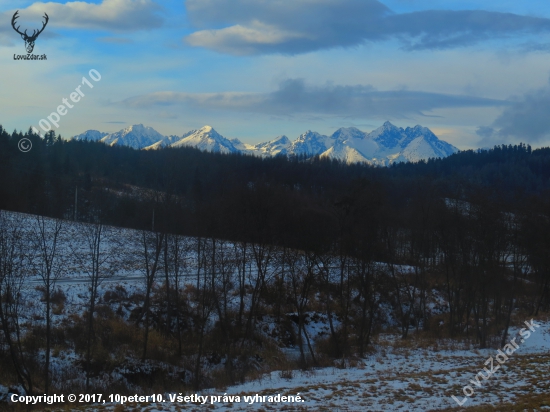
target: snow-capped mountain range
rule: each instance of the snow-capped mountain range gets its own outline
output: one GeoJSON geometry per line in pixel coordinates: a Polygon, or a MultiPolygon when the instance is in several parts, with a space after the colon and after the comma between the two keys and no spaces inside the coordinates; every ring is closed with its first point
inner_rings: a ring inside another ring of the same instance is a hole
{"type": "Polygon", "coordinates": [[[364,132],[354,127],[337,129],[330,137],[308,130],[292,142],[287,136],[280,136],[270,141],[253,145],[242,142],[238,139],[227,139],[214,130],[210,125],[186,133],[181,136],[163,136],[152,128],[141,124],[132,126],[111,134],[103,133],[96,130],[89,130],[71,139],[99,141],[109,145],[123,145],[138,149],[150,150],[168,147],[193,147],[204,151],[226,153],[242,153],[265,157],[281,155],[304,155],[308,157],[317,155],[350,163],[362,162],[374,165],[386,166],[396,162],[417,161],[424,159],[446,157],[458,151],[456,147],[440,139],[429,129],[420,125],[403,129],[386,121],[382,126],[369,133],[364,132]]]}

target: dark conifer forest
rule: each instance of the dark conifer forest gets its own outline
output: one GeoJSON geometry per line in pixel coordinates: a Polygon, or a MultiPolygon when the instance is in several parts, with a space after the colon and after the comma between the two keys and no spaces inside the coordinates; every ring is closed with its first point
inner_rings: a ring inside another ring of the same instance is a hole
{"type": "Polygon", "coordinates": [[[495,146],[492,150],[463,151],[444,159],[433,159],[416,163],[402,163],[387,167],[372,167],[361,164],[347,165],[334,160],[277,157],[264,159],[250,156],[207,153],[189,148],[141,151],[119,146],[110,147],[98,142],[66,141],[51,132],[43,139],[33,134],[14,131],[11,135],[0,126],[0,209],[73,219],[77,191],[77,221],[101,221],[112,225],[134,228],[151,228],[154,210],[158,227],[173,233],[200,236],[215,236],[226,239],[254,241],[258,239],[289,247],[330,249],[339,237],[350,234],[342,225],[357,226],[367,215],[374,220],[389,225],[411,225],[426,208],[434,208],[428,219],[431,226],[439,217],[435,210],[450,200],[466,202],[494,211],[495,219],[499,213],[546,214],[550,193],[550,148],[532,149],[527,144],[495,146]],[[34,143],[31,152],[21,153],[16,144],[25,136],[34,143]]]}

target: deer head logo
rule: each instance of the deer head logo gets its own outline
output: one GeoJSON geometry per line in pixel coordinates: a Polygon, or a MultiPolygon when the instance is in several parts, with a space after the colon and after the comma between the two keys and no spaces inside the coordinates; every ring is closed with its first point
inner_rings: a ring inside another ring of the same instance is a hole
{"type": "Polygon", "coordinates": [[[18,17],[18,11],[16,11],[12,18],[12,26],[16,32],[20,34],[22,38],[25,42],[25,46],[28,54],[33,52],[35,42],[37,38],[44,29],[48,23],[49,19],[48,15],[45,12],[44,14],[45,23],[44,21],[43,26],[40,30],[33,30],[33,34],[31,36],[27,35],[27,29],[22,33],[19,29],[20,26],[15,27],[16,21],[18,17]]]}

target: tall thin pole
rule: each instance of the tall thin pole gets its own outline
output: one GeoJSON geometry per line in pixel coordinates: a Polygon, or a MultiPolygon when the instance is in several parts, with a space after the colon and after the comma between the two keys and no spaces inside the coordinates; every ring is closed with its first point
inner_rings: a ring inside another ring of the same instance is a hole
{"type": "Polygon", "coordinates": [[[77,211],[78,193],[78,187],[75,187],[75,199],[74,216],[74,221],[78,220],[77,219],[77,211]]]}

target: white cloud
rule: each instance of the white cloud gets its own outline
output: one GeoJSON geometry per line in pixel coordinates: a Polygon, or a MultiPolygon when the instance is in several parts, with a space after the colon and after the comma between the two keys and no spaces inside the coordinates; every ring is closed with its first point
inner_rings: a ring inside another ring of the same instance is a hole
{"type": "Polygon", "coordinates": [[[292,31],[281,29],[276,26],[263,23],[259,21],[252,21],[249,27],[237,25],[218,30],[204,30],[193,33],[187,37],[187,42],[193,46],[199,46],[217,50],[223,50],[230,54],[239,55],[243,55],[254,54],[256,49],[260,47],[268,48],[273,47],[275,48],[282,43],[302,40],[307,39],[307,35],[298,31],[292,31]]]}
{"type": "MultiPolygon", "coordinates": [[[[51,2],[37,2],[24,9],[19,9],[19,23],[24,28],[26,19],[32,25],[41,20],[45,12],[50,18],[49,25],[60,28],[82,29],[96,29],[112,31],[132,31],[157,28],[163,25],[163,18],[158,15],[163,7],[151,0],[104,0],[99,4],[77,1],[68,2],[64,4],[51,2]]],[[[1,20],[5,22],[0,30],[5,32],[12,30],[10,22],[15,10],[3,13],[1,20]]]]}

